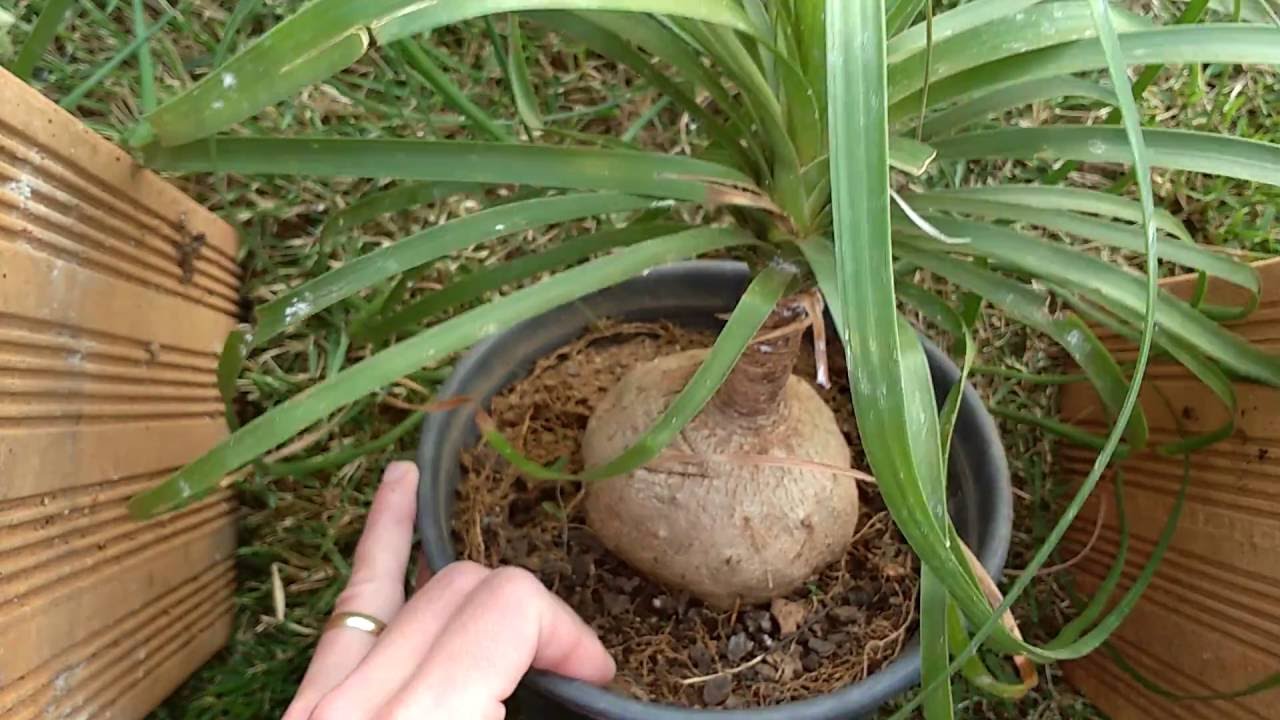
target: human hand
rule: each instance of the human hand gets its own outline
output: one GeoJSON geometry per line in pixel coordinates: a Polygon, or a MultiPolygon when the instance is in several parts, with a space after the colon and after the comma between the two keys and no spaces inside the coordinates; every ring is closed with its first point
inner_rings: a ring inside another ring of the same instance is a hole
{"type": "Polygon", "coordinates": [[[359,613],[387,622],[380,635],[341,625],[326,630],[284,720],[397,720],[401,719],[500,720],[505,714],[503,703],[529,668],[538,668],[596,684],[608,683],[615,671],[615,664],[591,629],[533,575],[517,567],[492,570],[470,562],[454,562],[431,579],[419,576],[419,588],[406,603],[404,591],[406,570],[412,549],[418,478],[415,464],[401,461],[387,467],[354,555],[350,582],[335,604],[335,619],[342,613],[359,613]]]}

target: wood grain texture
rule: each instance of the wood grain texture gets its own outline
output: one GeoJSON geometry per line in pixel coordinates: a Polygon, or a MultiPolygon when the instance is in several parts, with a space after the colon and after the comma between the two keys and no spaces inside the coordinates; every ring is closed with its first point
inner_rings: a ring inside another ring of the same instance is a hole
{"type": "MultiPolygon", "coordinates": [[[[1170,690],[1190,696],[1239,690],[1280,669],[1280,390],[1239,382],[1235,434],[1190,458],[1190,484],[1182,520],[1161,568],[1138,606],[1115,636],[1115,647],[1135,668],[1170,690]]],[[[1280,691],[1225,701],[1170,700],[1143,688],[1101,652],[1065,667],[1066,677],[1115,720],[1201,720],[1272,720],[1280,716],[1280,691]]],[[[1145,452],[1122,463],[1131,540],[1123,587],[1127,587],[1153,548],[1184,476],[1183,460],[1145,452]]],[[[1209,390],[1176,365],[1155,365],[1141,399],[1151,425],[1153,444],[1174,440],[1186,433],[1211,430],[1227,420],[1227,410],[1209,390]]],[[[1280,354],[1280,263],[1279,259],[1257,264],[1265,287],[1259,312],[1229,327],[1271,351],[1280,354]]],[[[1109,503],[1101,531],[1091,550],[1072,570],[1083,591],[1093,591],[1107,572],[1118,548],[1119,536],[1113,504],[1109,503]]],[[[1107,427],[1095,394],[1086,386],[1069,386],[1063,391],[1061,417],[1102,433],[1107,427]]],[[[1065,444],[1059,456],[1059,472],[1067,482],[1077,483],[1091,467],[1095,452],[1065,444]]],[[[1100,503],[1090,502],[1064,542],[1064,553],[1070,557],[1082,552],[1093,533],[1100,503]]],[[[1209,300],[1224,303],[1241,303],[1239,289],[1212,283],[1209,300]]],[[[1135,354],[1125,341],[1107,332],[1099,335],[1123,360],[1135,354]]],[[[1164,288],[1184,298],[1192,291],[1194,277],[1167,280],[1164,288]]],[[[1114,489],[1107,479],[1095,495],[1109,498],[1114,489]]]]}
{"type": "Polygon", "coordinates": [[[238,240],[233,229],[29,87],[0,70],[0,717],[10,720],[57,718],[141,719],[225,642],[231,629],[237,508],[229,490],[179,512],[141,524],[127,516],[126,502],[219,442],[227,434],[216,383],[217,358],[226,335],[237,323],[241,272],[235,260],[238,240]]]}

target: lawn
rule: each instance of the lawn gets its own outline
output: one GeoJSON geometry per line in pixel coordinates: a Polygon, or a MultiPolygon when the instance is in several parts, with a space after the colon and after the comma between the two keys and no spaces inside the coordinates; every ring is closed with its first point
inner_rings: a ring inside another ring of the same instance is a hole
{"type": "MultiPolygon", "coordinates": [[[[306,667],[315,639],[349,570],[347,562],[383,465],[396,458],[412,458],[417,438],[416,409],[429,401],[448,369],[417,372],[378,396],[366,397],[257,465],[239,483],[244,510],[234,637],[229,645],[153,716],[185,720],[278,717],[306,667]]],[[[152,92],[162,100],[180,91],[301,4],[296,0],[261,2],[83,0],[69,16],[35,69],[32,83],[109,138],[124,138],[152,92]],[[156,82],[143,82],[139,54],[130,50],[139,24],[151,34],[143,45],[156,82]]],[[[417,230],[475,210],[485,198],[442,188],[413,211],[384,215],[358,201],[382,185],[373,181],[310,182],[230,176],[185,176],[175,182],[242,231],[246,312],[307,278],[417,230]]],[[[243,124],[247,132],[298,135],[446,138],[467,137],[470,123],[435,94],[420,73],[425,62],[442,68],[512,133],[520,130],[494,42],[505,26],[474,23],[435,34],[417,55],[377,48],[352,68],[243,124]]],[[[688,152],[704,143],[697,124],[657,99],[661,96],[634,74],[549,34],[529,37],[530,70],[549,135],[612,134],[642,146],[688,152]]],[[[1144,95],[1148,121],[1280,142],[1280,78],[1273,69],[1210,67],[1162,71],[1144,95]]],[[[1156,177],[1157,201],[1184,221],[1198,239],[1247,256],[1280,252],[1280,188],[1161,171],[1156,177]]],[[[255,352],[239,382],[239,417],[246,420],[381,348],[386,342],[356,342],[345,311],[320,314],[255,352]]],[[[1056,407],[1052,386],[1030,383],[1018,376],[1054,371],[1059,363],[1048,342],[992,311],[979,319],[980,390],[1008,407],[1051,415],[1056,407]]],[[[1055,520],[1062,486],[1054,464],[1054,441],[1032,428],[1005,423],[1002,428],[1017,487],[1017,523],[1010,568],[1020,567],[1055,520]]],[[[1076,186],[1136,190],[1114,166],[1061,167],[1032,161],[935,167],[927,183],[962,186],[993,177],[1058,182],[1068,173],[1076,186]]],[[[1099,718],[1100,714],[1064,685],[1055,667],[1043,670],[1040,687],[1017,707],[962,693],[960,718],[1099,718]]],[[[497,260],[535,252],[571,227],[510,237],[456,254],[406,284],[391,283],[377,291],[415,297],[497,260]]],[[[1017,612],[1032,637],[1047,636],[1071,614],[1062,575],[1048,575],[1017,612]]],[[[1036,125],[1053,113],[1078,124],[1108,122],[1108,112],[1082,100],[1077,105],[1031,106],[989,122],[1036,125]]],[[[22,45],[43,2],[17,1],[10,33],[15,47],[22,45]]],[[[498,187],[486,197],[510,196],[514,189],[498,187]]]]}

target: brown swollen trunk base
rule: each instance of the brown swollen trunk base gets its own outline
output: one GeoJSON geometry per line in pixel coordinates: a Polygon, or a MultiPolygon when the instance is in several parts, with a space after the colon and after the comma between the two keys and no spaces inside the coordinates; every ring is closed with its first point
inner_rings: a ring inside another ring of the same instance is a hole
{"type": "MultiPolygon", "coordinates": [[[[585,505],[588,523],[607,548],[637,569],[669,587],[685,590],[721,609],[785,595],[845,553],[854,532],[859,509],[856,481],[817,466],[850,467],[850,451],[833,413],[810,384],[791,374],[804,334],[804,306],[789,299],[780,304],[704,412],[687,425],[671,448],[683,458],[677,466],[664,461],[590,486],[585,505]],[[777,465],[733,461],[733,457],[778,458],[777,465]]],[[[706,351],[688,351],[636,366],[603,398],[590,419],[582,444],[583,459],[588,468],[610,461],[652,427],[690,378],[706,351]]]]}

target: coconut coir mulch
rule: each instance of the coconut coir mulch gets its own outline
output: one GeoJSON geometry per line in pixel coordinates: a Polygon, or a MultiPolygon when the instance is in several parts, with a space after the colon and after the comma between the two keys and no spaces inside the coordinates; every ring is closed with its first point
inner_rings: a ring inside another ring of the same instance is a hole
{"type": "MultiPolygon", "coordinates": [[[[861,513],[855,539],[845,558],[770,607],[743,607],[724,613],[646,580],[608,552],[585,525],[580,486],[528,482],[485,446],[463,453],[463,477],[454,518],[455,537],[463,557],[488,565],[511,564],[529,568],[593,627],[618,663],[613,689],[636,698],[685,706],[750,707],[771,705],[821,695],[868,676],[896,656],[914,632],[918,578],[915,558],[891,521],[873,484],[861,483],[861,513]]],[[[529,376],[493,399],[490,411],[500,429],[529,456],[545,464],[562,463],[570,470],[580,470],[579,441],[595,403],[635,364],[665,355],[710,344],[715,337],[665,324],[605,323],[540,361],[529,376]]],[[[865,470],[839,358],[832,354],[832,388],[820,391],[834,409],[854,451],[854,467],[865,470]]],[[[812,351],[799,360],[797,375],[814,378],[812,351]]]]}

